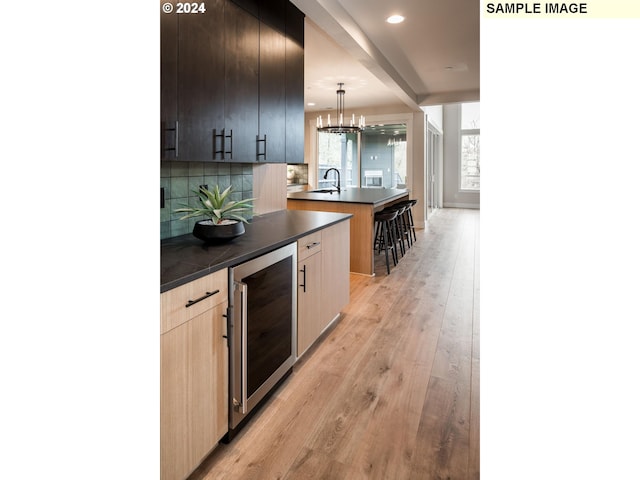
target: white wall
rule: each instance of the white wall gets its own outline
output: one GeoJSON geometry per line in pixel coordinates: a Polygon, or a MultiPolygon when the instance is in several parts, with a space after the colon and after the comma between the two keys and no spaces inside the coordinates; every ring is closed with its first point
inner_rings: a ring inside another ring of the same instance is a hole
{"type": "Polygon", "coordinates": [[[429,122],[433,124],[439,131],[443,131],[443,105],[437,105],[435,106],[422,107],[422,109],[428,116],[429,122]]]}
{"type": "Polygon", "coordinates": [[[412,147],[412,164],[407,166],[407,172],[410,176],[411,182],[408,186],[411,192],[410,198],[418,200],[418,203],[412,209],[412,213],[416,228],[424,228],[427,220],[427,176],[426,153],[426,119],[423,112],[413,113],[413,127],[412,131],[413,135],[412,147]]]}
{"type": "Polygon", "coordinates": [[[460,104],[450,104],[444,105],[443,118],[444,167],[443,176],[443,207],[471,208],[480,208],[480,192],[461,191],[459,187],[460,183],[460,121],[461,109],[460,104]]]}

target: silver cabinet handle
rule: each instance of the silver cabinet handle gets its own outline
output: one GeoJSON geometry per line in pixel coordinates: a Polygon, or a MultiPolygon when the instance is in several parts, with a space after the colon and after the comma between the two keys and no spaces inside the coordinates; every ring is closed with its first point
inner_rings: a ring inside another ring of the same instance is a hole
{"type": "Polygon", "coordinates": [[[243,415],[247,413],[247,319],[248,315],[247,308],[247,301],[248,285],[242,282],[237,282],[241,290],[241,401],[240,410],[243,415]]]}

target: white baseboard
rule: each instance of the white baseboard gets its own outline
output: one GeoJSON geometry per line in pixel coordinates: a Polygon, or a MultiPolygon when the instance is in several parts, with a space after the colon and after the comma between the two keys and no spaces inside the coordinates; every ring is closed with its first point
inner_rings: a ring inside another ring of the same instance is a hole
{"type": "Polygon", "coordinates": [[[480,205],[475,203],[444,203],[444,208],[461,208],[476,209],[480,209],[480,205]]]}

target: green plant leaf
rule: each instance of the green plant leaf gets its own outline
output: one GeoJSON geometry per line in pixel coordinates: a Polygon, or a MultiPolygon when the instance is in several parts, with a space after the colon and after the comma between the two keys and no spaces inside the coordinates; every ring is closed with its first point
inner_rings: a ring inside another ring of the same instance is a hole
{"type": "Polygon", "coordinates": [[[201,216],[208,218],[217,223],[224,219],[232,219],[248,223],[245,214],[253,210],[252,202],[257,198],[244,199],[239,201],[232,201],[227,199],[232,191],[232,186],[228,187],[221,192],[218,185],[215,185],[212,191],[202,188],[193,191],[198,197],[200,203],[200,207],[193,207],[183,204],[183,208],[174,210],[175,213],[187,213],[179,219],[181,220],[201,216]]]}

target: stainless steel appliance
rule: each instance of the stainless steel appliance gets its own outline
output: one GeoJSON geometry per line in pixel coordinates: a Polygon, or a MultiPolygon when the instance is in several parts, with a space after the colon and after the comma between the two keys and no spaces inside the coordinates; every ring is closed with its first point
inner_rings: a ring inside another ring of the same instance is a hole
{"type": "Polygon", "coordinates": [[[230,282],[232,293],[230,297],[230,314],[228,320],[228,331],[230,350],[230,372],[229,387],[230,397],[229,432],[225,441],[230,441],[260,403],[290,372],[295,360],[296,345],[297,267],[297,243],[292,243],[230,269],[230,282]]]}

